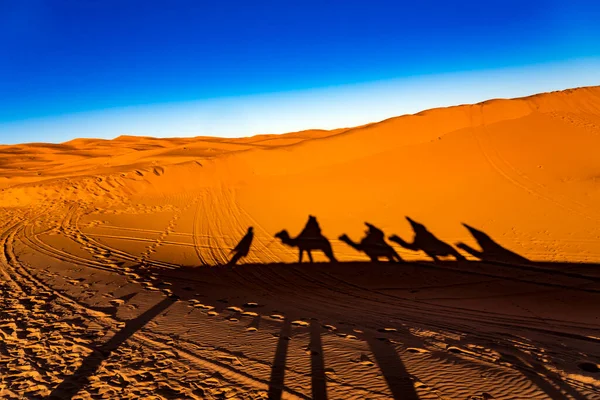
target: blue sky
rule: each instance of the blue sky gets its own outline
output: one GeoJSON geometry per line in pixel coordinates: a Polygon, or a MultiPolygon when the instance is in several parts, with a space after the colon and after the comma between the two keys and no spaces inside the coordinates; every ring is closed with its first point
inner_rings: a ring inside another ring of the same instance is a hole
{"type": "Polygon", "coordinates": [[[38,141],[61,142],[77,137],[111,138],[123,134],[166,136],[246,136],[257,133],[279,133],[310,128],[332,128],[356,125],[437,106],[474,102],[496,97],[509,97],[600,83],[600,3],[593,1],[422,1],[418,2],[384,1],[200,1],[0,0],[0,143],[12,143],[38,141]]]}

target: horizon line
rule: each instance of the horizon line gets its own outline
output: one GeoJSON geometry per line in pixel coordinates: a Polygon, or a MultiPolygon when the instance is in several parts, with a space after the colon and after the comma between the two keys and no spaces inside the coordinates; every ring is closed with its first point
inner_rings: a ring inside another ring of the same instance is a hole
{"type": "Polygon", "coordinates": [[[431,111],[476,105],[480,105],[495,101],[525,100],[533,97],[555,93],[588,89],[593,88],[600,88],[600,84],[596,85],[588,85],[572,87],[568,87],[563,89],[551,90],[543,92],[537,92],[526,95],[513,97],[494,97],[484,100],[472,103],[462,103],[445,106],[441,106],[423,109],[416,112],[397,115],[363,124],[328,129],[318,128],[311,128],[294,131],[275,133],[257,133],[246,136],[232,137],[227,137],[200,135],[194,136],[162,136],[134,135],[123,133],[112,138],[88,137],[78,137],[61,142],[23,142],[11,144],[0,143],[0,146],[14,146],[23,145],[46,144],[62,145],[77,140],[87,140],[114,141],[123,138],[138,138],[163,140],[174,139],[197,139],[201,138],[220,139],[237,139],[254,138],[260,136],[283,136],[289,134],[317,131],[331,132],[337,130],[348,130],[361,128],[385,122],[394,119],[408,116],[412,116],[431,111]]]}
{"type": "Polygon", "coordinates": [[[0,122],[0,137],[21,137],[19,141],[7,141],[2,146],[32,143],[44,143],[61,144],[77,139],[113,140],[121,136],[159,138],[246,138],[264,135],[280,135],[314,130],[327,131],[362,127],[402,116],[413,115],[431,110],[483,103],[487,101],[517,99],[549,93],[600,86],[600,57],[530,65],[519,67],[434,74],[360,83],[355,83],[303,90],[224,97],[192,101],[159,103],[94,110],[61,115],[0,122]]]}

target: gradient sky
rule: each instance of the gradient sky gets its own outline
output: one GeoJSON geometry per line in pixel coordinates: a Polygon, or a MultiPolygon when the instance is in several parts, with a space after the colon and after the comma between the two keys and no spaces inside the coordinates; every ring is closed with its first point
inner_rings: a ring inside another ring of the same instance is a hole
{"type": "Polygon", "coordinates": [[[123,134],[164,136],[246,136],[259,133],[279,133],[310,128],[334,128],[361,124],[432,107],[479,101],[496,97],[512,97],[571,87],[600,84],[600,1],[407,1],[218,1],[0,0],[0,144],[37,141],[60,142],[77,137],[111,138],[123,134]]]}

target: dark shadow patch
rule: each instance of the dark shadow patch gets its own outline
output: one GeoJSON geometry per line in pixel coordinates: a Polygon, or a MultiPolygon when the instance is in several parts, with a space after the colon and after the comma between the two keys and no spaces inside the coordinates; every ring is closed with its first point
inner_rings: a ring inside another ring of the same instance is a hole
{"type": "Polygon", "coordinates": [[[313,263],[312,252],[314,250],[319,250],[323,252],[331,262],[337,262],[337,260],[334,256],[330,242],[321,232],[321,229],[315,216],[309,215],[309,218],[304,228],[298,236],[292,238],[285,229],[274,235],[285,245],[298,248],[299,252],[299,263],[302,263],[303,253],[307,252],[310,262],[313,263]]]}
{"type": "Polygon", "coordinates": [[[578,367],[585,372],[596,373],[600,372],[600,368],[599,368],[598,364],[590,362],[582,362],[578,364],[578,367]]]}
{"type": "Polygon", "coordinates": [[[406,217],[414,232],[414,235],[412,243],[407,242],[398,236],[394,235],[390,236],[389,240],[398,244],[404,248],[415,251],[423,251],[427,256],[431,257],[434,261],[438,261],[439,257],[452,256],[458,261],[461,260],[465,260],[465,257],[458,252],[455,248],[439,239],[422,224],[415,221],[409,217],[406,217]]]}

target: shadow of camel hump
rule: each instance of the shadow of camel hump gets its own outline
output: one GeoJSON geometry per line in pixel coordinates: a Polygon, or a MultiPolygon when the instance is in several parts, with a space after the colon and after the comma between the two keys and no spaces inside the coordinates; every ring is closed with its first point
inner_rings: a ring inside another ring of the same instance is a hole
{"type": "Polygon", "coordinates": [[[367,222],[364,223],[368,228],[366,235],[359,243],[356,243],[345,234],[341,235],[339,239],[356,250],[364,253],[373,261],[379,261],[380,257],[386,258],[391,262],[395,261],[399,262],[404,261],[397,253],[385,240],[385,236],[382,230],[367,222]]]}
{"type": "Polygon", "coordinates": [[[398,244],[404,248],[415,251],[422,251],[424,252],[435,261],[438,261],[439,257],[452,256],[457,260],[465,260],[465,257],[458,252],[455,248],[439,239],[423,225],[413,220],[409,217],[406,217],[414,232],[414,237],[412,243],[408,243],[398,236],[394,235],[390,236],[389,240],[398,244]]]}
{"type": "Polygon", "coordinates": [[[313,263],[312,252],[314,250],[319,250],[323,252],[331,262],[336,262],[337,260],[334,255],[330,242],[324,235],[322,235],[320,227],[315,216],[309,215],[309,218],[304,228],[300,234],[294,238],[290,237],[289,233],[285,229],[274,235],[284,244],[291,247],[297,247],[299,250],[299,263],[303,262],[302,261],[304,251],[308,253],[309,261],[313,263]]]}
{"type": "Polygon", "coordinates": [[[464,223],[463,224],[474,238],[481,249],[481,252],[464,243],[460,242],[456,244],[457,247],[478,258],[484,261],[490,261],[514,263],[530,263],[530,260],[505,248],[490,238],[490,236],[483,232],[464,223]]]}

